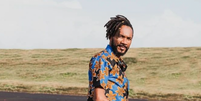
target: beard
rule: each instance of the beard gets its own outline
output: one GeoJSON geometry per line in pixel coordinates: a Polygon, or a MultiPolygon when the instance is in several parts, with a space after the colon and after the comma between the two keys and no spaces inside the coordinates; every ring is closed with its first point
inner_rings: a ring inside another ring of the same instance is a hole
{"type": "Polygon", "coordinates": [[[113,39],[111,45],[111,46],[114,53],[117,57],[125,55],[129,48],[124,45],[125,44],[121,44],[115,45],[115,43],[113,39]],[[122,52],[118,52],[117,48],[118,46],[123,47],[127,48],[126,49],[122,54],[122,52]]]}

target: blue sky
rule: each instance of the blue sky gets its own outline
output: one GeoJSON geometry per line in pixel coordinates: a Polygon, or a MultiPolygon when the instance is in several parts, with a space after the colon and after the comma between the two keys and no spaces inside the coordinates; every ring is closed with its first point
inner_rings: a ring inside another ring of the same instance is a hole
{"type": "Polygon", "coordinates": [[[110,18],[118,14],[121,14],[127,17],[131,22],[134,28],[134,36],[131,47],[201,47],[201,18],[201,0],[126,0],[122,1],[112,0],[68,0],[0,0],[0,49],[54,49],[77,48],[105,48],[109,41],[105,37],[105,30],[104,25],[110,18]]]}

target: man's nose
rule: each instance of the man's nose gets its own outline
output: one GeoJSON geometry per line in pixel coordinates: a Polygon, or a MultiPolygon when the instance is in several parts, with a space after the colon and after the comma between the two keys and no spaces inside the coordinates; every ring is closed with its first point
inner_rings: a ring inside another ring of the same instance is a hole
{"type": "Polygon", "coordinates": [[[122,41],[123,44],[127,45],[127,39],[125,38],[123,38],[122,41]]]}

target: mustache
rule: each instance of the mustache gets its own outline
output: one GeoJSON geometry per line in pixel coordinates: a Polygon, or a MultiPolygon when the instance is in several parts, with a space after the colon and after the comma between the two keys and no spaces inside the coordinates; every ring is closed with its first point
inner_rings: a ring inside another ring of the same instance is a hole
{"type": "Polygon", "coordinates": [[[127,46],[123,44],[118,44],[120,45],[116,45],[120,47],[125,47],[127,49],[129,48],[127,46]]]}

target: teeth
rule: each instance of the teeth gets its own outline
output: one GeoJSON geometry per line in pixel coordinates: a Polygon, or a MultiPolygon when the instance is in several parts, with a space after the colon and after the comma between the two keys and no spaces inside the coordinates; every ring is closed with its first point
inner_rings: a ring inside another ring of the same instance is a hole
{"type": "Polygon", "coordinates": [[[127,48],[123,46],[119,46],[119,49],[122,51],[126,49],[127,48]]]}
{"type": "Polygon", "coordinates": [[[120,49],[126,49],[124,47],[120,47],[120,49]]]}

